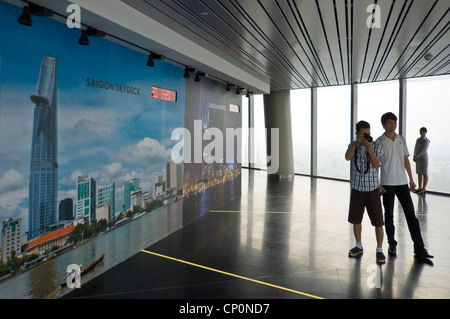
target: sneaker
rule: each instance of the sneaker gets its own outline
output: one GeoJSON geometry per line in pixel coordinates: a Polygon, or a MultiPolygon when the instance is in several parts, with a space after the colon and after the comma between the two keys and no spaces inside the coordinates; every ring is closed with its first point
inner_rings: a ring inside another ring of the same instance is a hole
{"type": "Polygon", "coordinates": [[[418,251],[414,251],[414,254],[419,257],[427,259],[430,258],[434,258],[434,256],[429,254],[427,250],[425,248],[422,250],[418,251]]]}
{"type": "Polygon", "coordinates": [[[357,248],[359,247],[355,247],[350,250],[348,255],[350,256],[348,257],[355,257],[353,258],[360,257],[363,253],[363,249],[357,248]]]}
{"type": "Polygon", "coordinates": [[[397,252],[396,247],[394,246],[389,245],[388,252],[389,255],[392,256],[396,256],[397,252]]]}
{"type": "Polygon", "coordinates": [[[386,259],[384,253],[382,252],[377,252],[376,255],[376,262],[379,263],[385,263],[386,259]]]}

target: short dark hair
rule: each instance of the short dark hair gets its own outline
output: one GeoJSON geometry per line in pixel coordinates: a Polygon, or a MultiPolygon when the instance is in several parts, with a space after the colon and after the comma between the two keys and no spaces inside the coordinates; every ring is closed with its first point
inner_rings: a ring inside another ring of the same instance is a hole
{"type": "Polygon", "coordinates": [[[388,113],[383,114],[381,118],[381,122],[384,127],[384,123],[385,124],[387,120],[392,120],[397,121],[397,116],[393,113],[392,112],[388,112],[388,113]]]}
{"type": "Polygon", "coordinates": [[[356,125],[356,132],[360,132],[360,130],[366,128],[370,129],[370,124],[368,122],[364,121],[359,121],[356,125]]]}
{"type": "Polygon", "coordinates": [[[428,132],[426,131],[428,130],[424,127],[423,127],[419,129],[421,130],[420,131],[428,132]]]}

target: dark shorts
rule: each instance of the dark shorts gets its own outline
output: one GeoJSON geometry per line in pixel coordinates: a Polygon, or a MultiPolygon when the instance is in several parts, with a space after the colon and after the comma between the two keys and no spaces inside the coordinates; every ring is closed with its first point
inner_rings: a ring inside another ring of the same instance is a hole
{"type": "Polygon", "coordinates": [[[367,192],[363,192],[352,189],[351,192],[350,204],[348,221],[353,224],[361,224],[363,217],[366,208],[372,225],[376,227],[382,227],[384,224],[380,194],[379,190],[378,188],[373,191],[367,192]]]}

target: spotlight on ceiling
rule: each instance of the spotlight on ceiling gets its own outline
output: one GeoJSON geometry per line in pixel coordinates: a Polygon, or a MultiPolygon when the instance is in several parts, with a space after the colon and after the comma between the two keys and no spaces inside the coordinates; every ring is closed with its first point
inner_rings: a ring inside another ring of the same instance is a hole
{"type": "Polygon", "coordinates": [[[81,36],[78,41],[79,44],[82,45],[88,46],[89,45],[89,41],[87,32],[86,30],[82,30],[82,32],[81,36]]]}
{"type": "Polygon", "coordinates": [[[151,67],[155,66],[154,60],[163,60],[166,58],[163,56],[152,52],[151,51],[147,62],[147,66],[151,67]]]}
{"type": "Polygon", "coordinates": [[[82,30],[82,34],[78,42],[81,46],[82,45],[88,46],[90,42],[89,41],[89,37],[105,37],[106,33],[105,32],[88,26],[86,30],[82,30]]]}
{"type": "Polygon", "coordinates": [[[185,79],[190,78],[190,76],[188,68],[187,67],[185,68],[184,77],[185,79]]]}
{"type": "Polygon", "coordinates": [[[32,22],[31,15],[46,17],[52,17],[54,13],[53,12],[53,11],[47,8],[31,3],[29,3],[29,5],[24,7],[21,15],[18,20],[18,23],[28,26],[32,26],[32,22]]]}
{"type": "Polygon", "coordinates": [[[19,23],[23,25],[30,26],[32,26],[32,21],[30,11],[30,7],[26,6],[23,9],[22,15],[19,17],[18,22],[19,23]]]}
{"type": "Polygon", "coordinates": [[[203,72],[197,71],[195,79],[195,82],[200,82],[200,78],[201,76],[205,76],[205,73],[203,72]]]}
{"type": "Polygon", "coordinates": [[[240,94],[242,93],[240,91],[243,89],[238,86],[236,92],[237,95],[240,94]]]}
{"type": "Polygon", "coordinates": [[[155,63],[154,65],[154,61],[151,53],[148,58],[147,65],[147,66],[152,67],[154,67],[155,63]]]}

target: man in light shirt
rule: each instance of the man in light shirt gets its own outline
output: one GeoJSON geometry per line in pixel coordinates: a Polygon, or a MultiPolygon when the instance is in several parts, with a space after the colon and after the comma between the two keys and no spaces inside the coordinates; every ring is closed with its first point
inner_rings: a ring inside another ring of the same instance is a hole
{"type": "Polygon", "coordinates": [[[395,133],[397,126],[397,118],[394,113],[388,112],[382,116],[381,120],[385,133],[375,141],[383,147],[383,160],[381,166],[380,182],[381,184],[380,190],[384,192],[383,199],[383,204],[385,212],[385,228],[389,246],[388,251],[388,255],[396,256],[397,241],[395,239],[395,231],[393,209],[396,195],[402,206],[410,234],[414,244],[414,254],[423,258],[433,258],[425,248],[421,233],[419,222],[415,215],[415,209],[411,198],[410,191],[416,189],[412,174],[409,159],[409,154],[405,137],[395,133]],[[408,177],[409,179],[409,188],[408,185],[408,177]]]}

